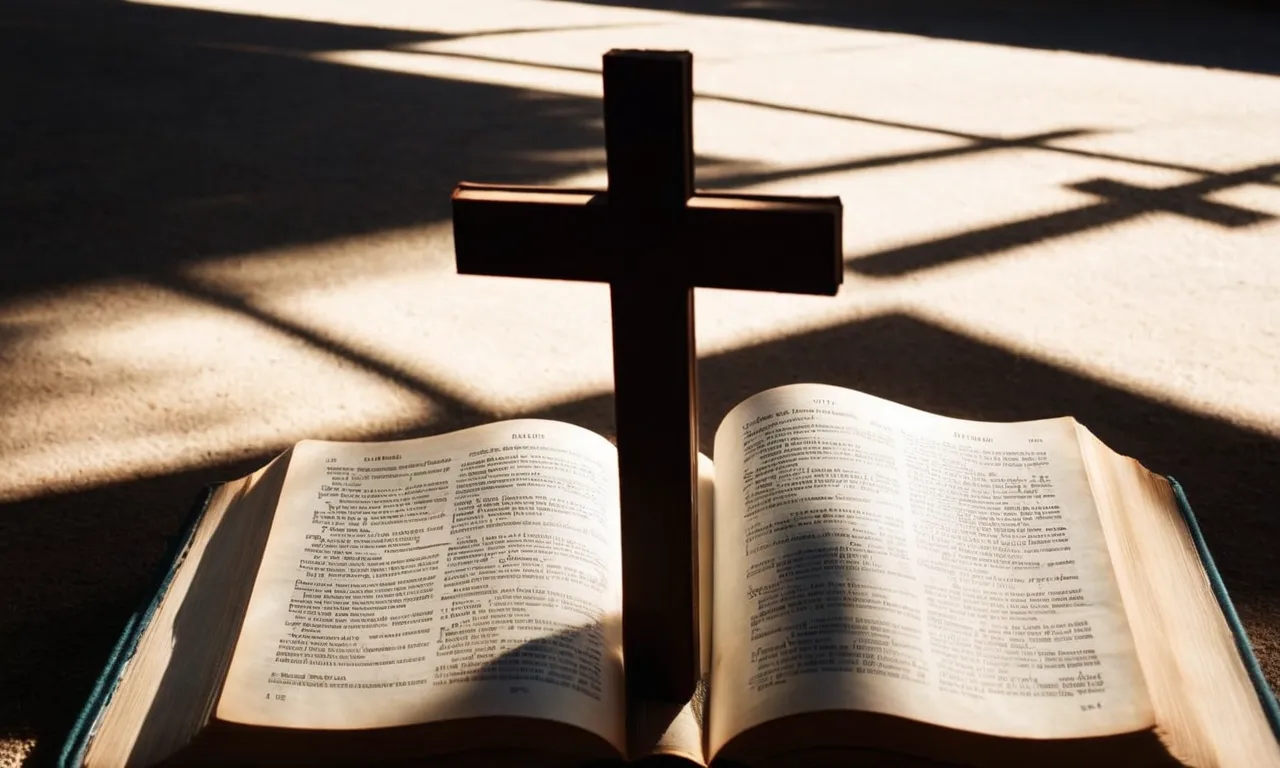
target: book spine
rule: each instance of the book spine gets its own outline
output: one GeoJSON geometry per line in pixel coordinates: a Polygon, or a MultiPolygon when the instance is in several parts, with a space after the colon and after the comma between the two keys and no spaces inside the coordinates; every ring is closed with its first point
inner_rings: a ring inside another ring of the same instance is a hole
{"type": "Polygon", "coordinates": [[[1260,703],[1274,736],[1280,743],[1280,705],[1266,680],[1253,649],[1206,543],[1184,491],[1176,479],[1168,477],[1180,511],[1186,523],[1215,596],[1231,631],[1239,654],[1257,694],[1260,703]]]}
{"type": "Polygon", "coordinates": [[[58,768],[81,768],[89,744],[107,705],[113,696],[125,669],[136,651],[141,635],[149,624],[165,595],[177,569],[185,558],[195,531],[219,485],[206,486],[197,497],[180,532],[172,539],[161,565],[139,608],[130,616],[105,665],[79,714],[74,722],[59,754],[56,764],[58,768]]]}

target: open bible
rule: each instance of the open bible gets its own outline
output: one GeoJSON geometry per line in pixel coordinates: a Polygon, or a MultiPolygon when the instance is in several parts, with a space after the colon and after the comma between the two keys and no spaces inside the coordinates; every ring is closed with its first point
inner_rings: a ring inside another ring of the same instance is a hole
{"type": "Polygon", "coordinates": [[[616,452],[607,439],[572,425],[544,420],[506,421],[433,437],[382,443],[301,442],[253,475],[211,489],[153,599],[123,638],[63,755],[64,766],[407,763],[483,765],[638,760],[658,754],[696,764],[1085,764],[1280,765],[1275,706],[1176,485],[1111,451],[1071,418],[1008,424],[952,420],[834,386],[794,385],[762,392],[735,407],[720,424],[699,499],[704,682],[694,702],[629,701],[624,690],[616,452]]]}

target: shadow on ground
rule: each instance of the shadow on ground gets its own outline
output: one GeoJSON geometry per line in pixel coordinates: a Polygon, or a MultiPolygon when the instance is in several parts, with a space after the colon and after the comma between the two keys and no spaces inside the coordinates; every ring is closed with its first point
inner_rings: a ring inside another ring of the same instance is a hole
{"type": "Polygon", "coordinates": [[[6,268],[0,298],[84,279],[165,270],[185,261],[355,235],[448,219],[450,190],[462,178],[531,184],[586,170],[585,162],[563,159],[581,150],[604,152],[599,101],[488,85],[391,73],[316,62],[305,57],[317,51],[372,48],[443,39],[442,35],[279,20],[90,0],[68,3],[18,3],[0,10],[0,87],[20,109],[1,124],[0,189],[6,208],[0,228],[0,261],[6,268]]]}
{"type": "Polygon", "coordinates": [[[738,17],[916,35],[973,42],[1052,50],[1062,50],[1146,60],[1280,75],[1280,7],[1272,0],[1174,0],[1166,3],[1149,0],[1120,0],[1114,3],[1085,0],[1045,0],[1041,2],[1017,2],[1013,0],[573,0],[582,3],[738,17]]]}

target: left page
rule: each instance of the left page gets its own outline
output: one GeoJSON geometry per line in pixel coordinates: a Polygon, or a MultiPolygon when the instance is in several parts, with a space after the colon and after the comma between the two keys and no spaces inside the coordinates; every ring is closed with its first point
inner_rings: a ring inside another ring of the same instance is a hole
{"type": "Polygon", "coordinates": [[[621,751],[625,748],[621,642],[621,550],[615,448],[601,436],[558,421],[522,420],[497,423],[436,437],[381,443],[302,442],[295,451],[217,712],[220,720],[256,725],[322,729],[389,727],[476,716],[525,716],[562,721],[598,734],[621,751]]]}

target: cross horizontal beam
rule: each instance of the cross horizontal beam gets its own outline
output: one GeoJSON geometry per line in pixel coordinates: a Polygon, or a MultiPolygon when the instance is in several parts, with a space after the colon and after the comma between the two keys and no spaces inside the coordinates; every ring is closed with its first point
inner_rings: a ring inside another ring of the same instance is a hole
{"type": "MultiPolygon", "coordinates": [[[[793,198],[751,195],[698,193],[680,210],[627,213],[627,228],[636,231],[636,251],[648,251],[653,230],[675,228],[681,235],[663,243],[664,248],[679,249],[689,272],[687,284],[699,287],[835,295],[842,281],[842,266],[831,254],[842,252],[840,198],[793,198]]],[[[458,272],[467,274],[546,278],[582,281],[616,282],[625,267],[627,240],[618,236],[619,210],[608,205],[608,192],[464,183],[453,194],[454,237],[458,272]],[[621,260],[600,256],[623,250],[621,260]]]]}
{"type": "Polygon", "coordinates": [[[1231,228],[1252,226],[1275,218],[1272,214],[1209,200],[1204,195],[1252,182],[1254,176],[1249,172],[1234,174],[1223,174],[1187,184],[1164,188],[1141,187],[1105,178],[1094,179],[1070,185],[1071,189],[1098,196],[1118,206],[1125,207],[1137,213],[1164,212],[1231,228]]]}

